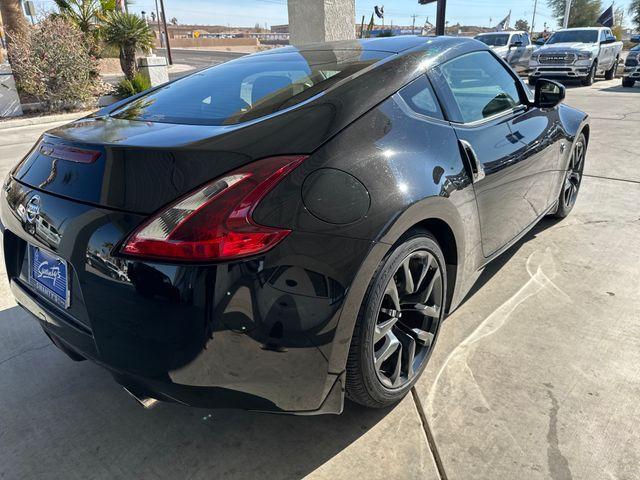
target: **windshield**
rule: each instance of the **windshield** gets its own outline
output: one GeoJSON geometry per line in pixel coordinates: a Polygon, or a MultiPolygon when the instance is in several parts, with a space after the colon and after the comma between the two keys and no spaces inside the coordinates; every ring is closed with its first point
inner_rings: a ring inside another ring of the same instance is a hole
{"type": "Polygon", "coordinates": [[[297,104],[325,91],[331,86],[390,55],[386,52],[353,50],[338,51],[324,50],[278,53],[248,56],[213,67],[178,80],[139,98],[113,113],[113,117],[131,120],[199,125],[232,125],[262,117],[297,104]]]}
{"type": "Polygon", "coordinates": [[[489,46],[507,46],[509,38],[509,34],[493,34],[489,35],[479,35],[474,38],[484,43],[489,46]]]}
{"type": "Polygon", "coordinates": [[[598,30],[568,30],[566,31],[559,31],[553,34],[545,44],[566,43],[597,43],[598,39],[598,30]]]}

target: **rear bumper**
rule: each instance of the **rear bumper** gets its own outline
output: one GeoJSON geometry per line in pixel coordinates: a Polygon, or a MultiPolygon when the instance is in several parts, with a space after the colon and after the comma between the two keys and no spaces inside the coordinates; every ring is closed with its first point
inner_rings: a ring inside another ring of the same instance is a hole
{"type": "Polygon", "coordinates": [[[123,274],[113,275],[96,265],[105,244],[114,245],[140,220],[122,212],[108,211],[37,192],[48,219],[60,227],[61,239],[58,245],[47,244],[23,224],[16,212],[15,201],[26,203],[35,192],[15,182],[0,198],[4,253],[11,289],[18,303],[32,314],[57,344],[108,369],[119,383],[133,391],[165,401],[206,408],[233,408],[302,414],[341,413],[344,393],[344,365],[331,369],[331,358],[344,356],[350,338],[340,338],[338,325],[346,293],[373,245],[368,241],[294,232],[277,247],[260,258],[217,265],[185,266],[138,262],[109,256],[109,265],[117,265],[123,274]],[[27,242],[45,248],[68,260],[71,277],[71,306],[66,310],[39,296],[28,283],[27,242]]]}

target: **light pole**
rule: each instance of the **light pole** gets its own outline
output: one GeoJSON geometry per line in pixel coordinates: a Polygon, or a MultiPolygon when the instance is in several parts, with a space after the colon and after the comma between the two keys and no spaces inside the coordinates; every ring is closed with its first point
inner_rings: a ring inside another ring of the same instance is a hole
{"type": "Polygon", "coordinates": [[[163,0],[160,0],[160,6],[161,10],[162,22],[164,27],[165,37],[166,49],[168,60],[169,65],[173,65],[172,56],[169,37],[169,33],[167,28],[165,11],[164,4],[163,0]]]}
{"type": "Polygon", "coordinates": [[[564,29],[568,28],[569,20],[570,13],[572,0],[566,0],[565,14],[564,16],[563,23],[563,27],[564,29]]]}

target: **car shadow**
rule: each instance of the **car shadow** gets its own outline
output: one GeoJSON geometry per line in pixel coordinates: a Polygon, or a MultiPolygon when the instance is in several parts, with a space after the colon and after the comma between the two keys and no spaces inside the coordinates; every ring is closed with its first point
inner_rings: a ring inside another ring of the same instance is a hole
{"type": "Polygon", "coordinates": [[[164,403],[145,411],[117,385],[105,370],[89,362],[73,362],[51,344],[35,321],[18,306],[0,312],[0,403],[3,413],[0,419],[0,478],[221,478],[227,479],[266,478],[302,478],[341,453],[395,409],[370,410],[347,401],[343,415],[301,416],[269,414],[232,410],[205,410],[164,403]]]}
{"type": "Polygon", "coordinates": [[[494,260],[487,265],[482,272],[470,290],[461,302],[458,308],[468,301],[474,295],[500,271],[511,259],[519,250],[526,243],[536,238],[537,234],[555,225],[562,220],[549,217],[545,217],[538,223],[526,234],[518,241],[494,260]]]}
{"type": "Polygon", "coordinates": [[[637,81],[634,86],[635,87],[624,87],[621,85],[601,89],[601,91],[605,92],[632,93],[640,93],[640,81],[637,81]]]}

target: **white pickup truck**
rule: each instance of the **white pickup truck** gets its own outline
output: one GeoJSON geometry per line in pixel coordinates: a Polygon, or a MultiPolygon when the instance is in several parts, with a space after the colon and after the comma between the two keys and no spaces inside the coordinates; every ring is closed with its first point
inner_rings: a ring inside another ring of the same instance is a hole
{"type": "Polygon", "coordinates": [[[592,85],[597,74],[603,73],[606,79],[611,79],[615,77],[619,62],[623,44],[617,40],[608,27],[592,27],[590,28],[573,28],[560,30],[551,35],[544,45],[532,54],[529,67],[529,83],[533,86],[538,78],[558,78],[577,79],[581,80],[583,85],[592,85]]]}

